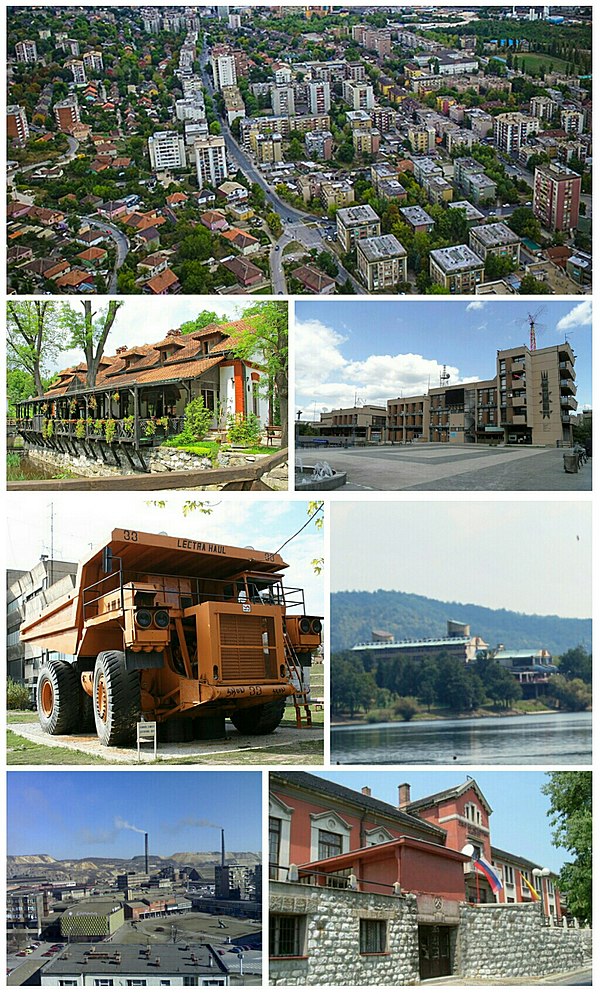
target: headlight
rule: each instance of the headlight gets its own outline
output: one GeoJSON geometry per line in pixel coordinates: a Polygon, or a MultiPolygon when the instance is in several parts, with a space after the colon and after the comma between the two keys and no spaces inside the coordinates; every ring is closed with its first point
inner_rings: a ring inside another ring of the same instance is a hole
{"type": "Polygon", "coordinates": [[[322,630],[322,625],[320,619],[314,618],[311,622],[311,632],[316,635],[321,634],[322,630]]]}
{"type": "Polygon", "coordinates": [[[149,628],[152,623],[152,615],[150,611],[146,609],[138,609],[135,613],[135,622],[137,626],[143,629],[149,628]]]}
{"type": "Polygon", "coordinates": [[[170,622],[170,617],[168,611],[162,609],[158,610],[154,613],[154,622],[156,627],[164,629],[168,627],[170,622]]]}
{"type": "Polygon", "coordinates": [[[310,618],[302,617],[299,622],[299,631],[303,634],[309,634],[311,629],[310,622],[310,618]]]}

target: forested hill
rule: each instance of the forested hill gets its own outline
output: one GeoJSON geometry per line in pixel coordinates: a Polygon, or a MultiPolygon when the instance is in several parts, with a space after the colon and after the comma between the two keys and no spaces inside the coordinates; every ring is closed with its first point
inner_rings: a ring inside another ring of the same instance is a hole
{"type": "Polygon", "coordinates": [[[505,610],[495,610],[476,605],[434,600],[423,596],[394,591],[377,590],[373,592],[359,591],[334,592],[331,597],[331,651],[335,652],[350,648],[358,642],[371,641],[371,630],[381,630],[392,633],[396,639],[429,638],[446,636],[448,618],[471,625],[471,634],[480,636],[492,647],[503,642],[508,649],[547,648],[553,654],[559,654],[580,644],[591,652],[591,621],[553,616],[533,616],[505,610]]]}

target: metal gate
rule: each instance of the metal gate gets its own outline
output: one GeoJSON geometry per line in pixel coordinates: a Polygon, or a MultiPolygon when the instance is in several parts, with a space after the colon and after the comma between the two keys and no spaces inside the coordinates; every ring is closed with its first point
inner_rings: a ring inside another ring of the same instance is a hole
{"type": "Polygon", "coordinates": [[[451,926],[419,924],[419,971],[421,980],[437,977],[448,976],[452,974],[450,943],[451,926]]]}

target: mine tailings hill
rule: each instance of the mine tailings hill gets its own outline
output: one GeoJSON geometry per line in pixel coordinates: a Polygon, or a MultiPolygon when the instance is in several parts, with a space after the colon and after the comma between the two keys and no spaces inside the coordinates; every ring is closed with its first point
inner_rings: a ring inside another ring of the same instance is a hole
{"type": "Polygon", "coordinates": [[[357,643],[371,641],[373,629],[391,633],[396,640],[445,637],[447,630],[447,620],[454,620],[469,624],[472,636],[481,636],[493,649],[501,642],[508,649],[527,649],[546,648],[555,656],[581,644],[591,652],[592,619],[563,618],[556,616],[529,615],[505,610],[495,610],[472,604],[439,601],[422,596],[395,591],[378,590],[373,592],[361,591],[344,591],[331,594],[331,652],[337,652],[350,648],[357,643]]]}

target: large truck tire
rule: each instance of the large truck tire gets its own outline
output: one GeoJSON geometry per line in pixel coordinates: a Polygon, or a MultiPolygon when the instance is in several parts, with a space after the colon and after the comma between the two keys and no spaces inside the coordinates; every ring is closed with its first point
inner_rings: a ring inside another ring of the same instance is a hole
{"type": "Polygon", "coordinates": [[[137,671],[127,672],[125,665],[125,656],[123,652],[111,650],[102,652],[98,655],[94,671],[93,698],[96,729],[101,744],[105,746],[114,746],[131,741],[135,735],[136,724],[140,717],[140,690],[139,675],[137,671]]]}
{"type": "Polygon", "coordinates": [[[274,731],[279,725],[283,717],[285,709],[285,699],[278,699],[258,706],[239,710],[231,714],[231,721],[240,732],[253,735],[268,734],[274,731]]]}
{"type": "Polygon", "coordinates": [[[82,733],[90,733],[96,730],[93,698],[80,687],[79,715],[78,726],[78,731],[82,733]]]}
{"type": "Polygon", "coordinates": [[[68,734],[77,730],[79,715],[79,681],[76,673],[72,666],[62,661],[52,660],[42,664],[38,677],[37,692],[37,712],[42,730],[51,735],[68,734]]]}

